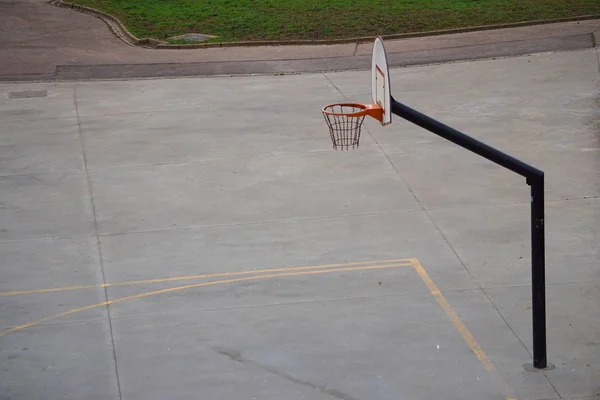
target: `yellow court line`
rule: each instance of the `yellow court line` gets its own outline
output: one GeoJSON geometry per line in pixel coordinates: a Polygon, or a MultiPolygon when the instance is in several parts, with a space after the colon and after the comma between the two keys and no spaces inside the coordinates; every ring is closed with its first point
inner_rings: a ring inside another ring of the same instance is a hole
{"type": "MultiPolygon", "coordinates": [[[[505,393],[509,393],[508,387],[504,380],[495,367],[489,358],[459,317],[442,294],[437,286],[427,273],[425,269],[418,260],[413,258],[411,261],[415,270],[443,310],[481,363],[485,369],[491,376],[493,381],[501,386],[505,393]]],[[[506,400],[518,400],[515,398],[506,396],[506,400]]]]}
{"type": "Polygon", "coordinates": [[[340,267],[355,265],[381,263],[393,263],[404,262],[407,266],[411,266],[410,259],[392,259],[390,260],[380,260],[356,262],[340,264],[331,264],[311,266],[264,269],[240,271],[186,276],[132,281],[100,284],[101,285],[90,285],[70,286],[44,289],[0,292],[0,297],[5,296],[9,296],[46,293],[99,288],[103,288],[117,286],[138,285],[143,284],[161,283],[185,280],[193,280],[217,277],[235,276],[265,273],[308,270],[313,269],[340,267]]]}
{"type": "Polygon", "coordinates": [[[113,304],[125,301],[161,294],[194,288],[247,281],[283,277],[310,275],[322,274],[336,272],[371,270],[404,267],[409,267],[413,264],[389,264],[387,265],[363,266],[327,269],[312,271],[294,272],[275,274],[261,275],[223,280],[198,283],[180,286],[137,294],[106,301],[78,308],[43,318],[21,325],[6,329],[0,332],[0,337],[50,320],[74,314],[80,312],[99,307],[113,304]]]}

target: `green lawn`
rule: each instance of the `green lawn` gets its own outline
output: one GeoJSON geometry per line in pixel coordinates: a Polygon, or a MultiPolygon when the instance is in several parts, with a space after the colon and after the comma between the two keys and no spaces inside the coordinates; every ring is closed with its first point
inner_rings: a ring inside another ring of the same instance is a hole
{"type": "Polygon", "coordinates": [[[313,39],[329,39],[434,30],[585,15],[600,14],[600,0],[74,0],[79,4],[94,7],[118,17],[135,36],[162,39],[181,34],[193,32],[216,35],[220,41],[313,39]]]}

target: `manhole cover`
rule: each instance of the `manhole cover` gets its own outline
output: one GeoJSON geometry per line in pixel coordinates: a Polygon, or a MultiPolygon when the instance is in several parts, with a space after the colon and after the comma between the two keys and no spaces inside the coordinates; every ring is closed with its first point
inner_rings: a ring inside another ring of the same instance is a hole
{"type": "Polygon", "coordinates": [[[25,91],[9,92],[9,99],[17,99],[32,98],[47,97],[47,94],[48,95],[46,90],[41,90],[37,91],[25,91]]]}
{"type": "Polygon", "coordinates": [[[180,40],[193,41],[198,42],[208,40],[208,39],[216,37],[216,36],[197,33],[190,33],[182,35],[176,36],[169,38],[169,39],[174,40],[180,40]]]}

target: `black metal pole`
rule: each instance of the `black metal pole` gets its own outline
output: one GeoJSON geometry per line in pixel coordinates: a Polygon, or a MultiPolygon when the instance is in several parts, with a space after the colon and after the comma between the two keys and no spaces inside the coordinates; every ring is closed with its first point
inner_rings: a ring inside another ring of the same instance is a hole
{"type": "Polygon", "coordinates": [[[533,334],[533,364],[535,368],[542,369],[547,367],[545,299],[545,250],[544,227],[544,172],[471,137],[392,99],[392,113],[429,131],[508,169],[526,178],[527,184],[531,186],[531,232],[532,254],[532,312],[533,334]]]}
{"type": "Polygon", "coordinates": [[[458,145],[512,171],[529,179],[538,176],[543,175],[543,172],[513,157],[467,135],[436,120],[409,107],[392,99],[392,113],[458,145]]]}
{"type": "Polygon", "coordinates": [[[531,217],[532,265],[532,306],[533,350],[533,364],[535,368],[542,369],[547,368],[546,329],[545,288],[545,237],[544,228],[545,224],[544,215],[544,174],[534,179],[530,180],[531,190],[531,217]]]}

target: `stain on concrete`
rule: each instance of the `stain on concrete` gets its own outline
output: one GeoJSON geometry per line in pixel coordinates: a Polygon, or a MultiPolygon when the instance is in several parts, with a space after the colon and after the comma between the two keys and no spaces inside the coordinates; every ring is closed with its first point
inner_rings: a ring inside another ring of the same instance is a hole
{"type": "Polygon", "coordinates": [[[8,97],[10,99],[36,98],[47,97],[48,95],[47,91],[45,90],[39,90],[35,91],[30,90],[26,91],[21,91],[9,92],[8,97]]]}
{"type": "Polygon", "coordinates": [[[275,367],[267,365],[251,360],[247,359],[241,355],[241,353],[233,349],[222,347],[216,347],[215,350],[220,354],[228,357],[233,361],[256,367],[292,382],[301,385],[311,388],[320,392],[325,393],[342,400],[359,400],[351,396],[337,390],[321,385],[294,377],[285,372],[280,370],[275,367]]]}

